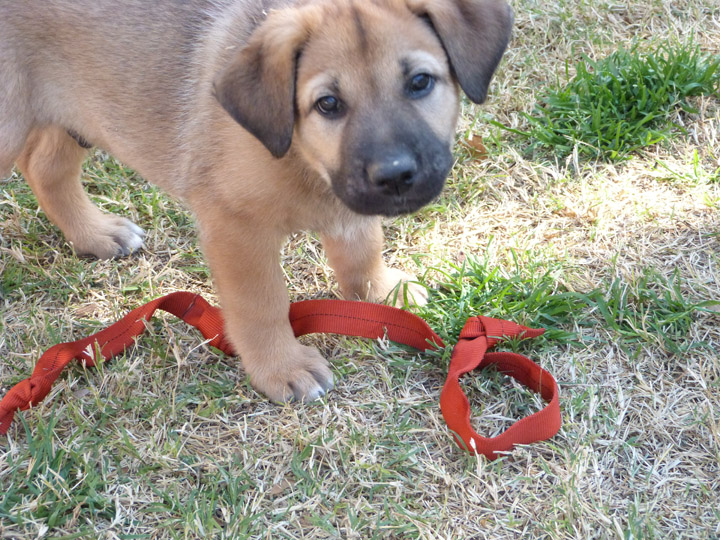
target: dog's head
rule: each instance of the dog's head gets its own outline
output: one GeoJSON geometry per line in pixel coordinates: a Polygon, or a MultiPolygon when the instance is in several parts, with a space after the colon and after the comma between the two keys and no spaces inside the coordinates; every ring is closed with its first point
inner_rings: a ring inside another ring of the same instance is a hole
{"type": "Polygon", "coordinates": [[[491,77],[509,40],[513,12],[503,0],[336,0],[305,3],[298,7],[271,12],[215,82],[216,97],[222,106],[278,159],[290,151],[301,155],[321,176],[330,182],[335,193],[350,209],[363,214],[395,215],[416,210],[439,194],[452,164],[451,149],[459,106],[458,84],[474,103],[484,102],[491,77]]]}

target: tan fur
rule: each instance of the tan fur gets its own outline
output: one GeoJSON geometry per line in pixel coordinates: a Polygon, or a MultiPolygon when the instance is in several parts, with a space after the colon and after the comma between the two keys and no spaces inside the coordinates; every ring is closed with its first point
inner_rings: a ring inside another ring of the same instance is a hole
{"type": "Polygon", "coordinates": [[[89,199],[80,182],[81,165],[87,153],[65,130],[57,126],[50,125],[40,128],[35,128],[30,132],[21,155],[17,158],[17,164],[49,219],[61,229],[78,254],[91,254],[100,258],[110,258],[118,255],[118,245],[122,255],[142,246],[142,231],[126,219],[102,213],[89,199]]]}
{"type": "MultiPolygon", "coordinates": [[[[273,400],[314,399],[332,386],[332,372],[317,350],[297,343],[288,324],[289,302],[278,254],[288,234],[301,229],[318,231],[346,298],[384,300],[398,283],[412,278],[387,267],[381,258],[382,234],[379,218],[371,214],[407,212],[424,203],[441,186],[459,107],[458,82],[476,102],[482,100],[508,38],[512,16],[502,0],[314,0],[287,1],[235,0],[197,0],[185,3],[95,0],[0,0],[0,172],[16,162],[49,218],[62,230],[77,252],[104,258],[125,254],[142,244],[142,231],[126,220],[101,213],[86,196],[78,179],[85,152],[68,132],[107,150],[154,183],[186,201],[196,216],[200,235],[227,322],[227,331],[254,386],[273,400]],[[389,149],[414,158],[405,185],[394,172],[389,185],[372,171],[403,161],[384,154],[389,149]],[[408,78],[429,71],[437,81],[428,96],[408,98],[408,78]],[[340,95],[346,114],[332,119],[317,113],[316,100],[333,92],[340,95]]],[[[425,302],[424,289],[410,286],[416,302],[425,302]]]]}

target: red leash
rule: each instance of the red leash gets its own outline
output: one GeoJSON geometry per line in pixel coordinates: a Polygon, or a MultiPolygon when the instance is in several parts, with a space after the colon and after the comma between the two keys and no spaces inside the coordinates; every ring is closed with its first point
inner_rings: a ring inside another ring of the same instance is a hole
{"type": "MultiPolygon", "coordinates": [[[[552,375],[524,356],[507,352],[486,352],[502,339],[537,337],[545,331],[531,329],[506,321],[479,316],[469,318],[452,353],[449,373],[440,398],[442,413],[458,444],[472,453],[481,453],[493,460],[517,444],[526,444],[550,438],[558,432],[561,422],[557,385],[552,375]],[[460,386],[459,378],[470,371],[495,364],[499,370],[540,394],[548,404],[541,410],[516,422],[496,438],[484,438],[473,430],[470,420],[470,405],[460,386]]],[[[157,309],[167,311],[199,329],[211,345],[230,355],[236,354],[224,337],[222,313],[198,295],[190,292],[175,292],[150,302],[134,310],[113,325],[81,340],[55,345],[45,352],[37,363],[31,376],[14,386],[0,402],[0,434],[6,434],[17,409],[24,410],[39,403],[47,394],[65,366],[75,358],[93,367],[97,350],[106,361],[134,344],[136,336],[140,335],[157,309]]],[[[421,318],[409,312],[383,305],[337,300],[311,300],[291,304],[290,321],[296,336],[324,332],[376,339],[386,336],[392,341],[408,345],[420,350],[444,348],[443,342],[421,318]]]]}

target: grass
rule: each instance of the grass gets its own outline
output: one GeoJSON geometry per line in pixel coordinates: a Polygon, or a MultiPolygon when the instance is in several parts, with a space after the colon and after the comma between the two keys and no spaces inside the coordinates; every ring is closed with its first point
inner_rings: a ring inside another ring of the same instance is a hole
{"type": "Polygon", "coordinates": [[[642,274],[629,282],[619,278],[612,279],[606,290],[594,290],[590,294],[591,303],[598,313],[602,324],[614,331],[620,343],[631,344],[641,342],[653,342],[675,356],[687,353],[689,348],[706,346],[708,344],[688,338],[690,330],[696,321],[698,312],[710,312],[720,306],[720,300],[690,300],[685,293],[678,272],[667,278],[653,269],[642,269],[642,274]]]}
{"type": "Polygon", "coordinates": [[[650,51],[641,51],[639,41],[627,50],[622,48],[599,60],[593,60],[585,54],[575,66],[575,75],[570,79],[568,66],[564,69],[569,82],[561,87],[553,86],[542,93],[531,114],[525,115],[531,129],[517,132],[530,140],[530,150],[544,149],[563,158],[574,152],[587,159],[603,159],[614,160],[627,159],[630,153],[668,139],[679,126],[671,121],[672,116],[678,109],[693,113],[689,98],[702,95],[720,95],[720,55],[703,54],[697,45],[690,40],[681,44],[666,41],[650,51]]]}
{"type": "MultiPolygon", "coordinates": [[[[618,3],[517,0],[515,37],[482,109],[465,102],[458,131],[457,161],[442,197],[417,214],[386,222],[387,261],[416,274],[431,288],[431,303],[420,312],[450,344],[469,315],[480,313],[548,329],[542,338],[502,345],[527,355],[553,373],[559,383],[564,427],[552,440],[519,448],[494,463],[460,452],[440,416],[438,402],[450,351],[420,354],[392,343],[327,336],[305,337],[331,360],[337,388],[318,404],[287,406],[272,405],[252,390],[237,362],[205,346],[198,333],[167,316],[157,317],[135,349],[93,370],[70,366],[41,405],[22,414],[0,446],[0,538],[230,538],[604,538],[718,538],[720,534],[720,305],[720,154],[720,104],[716,95],[689,96],[685,111],[670,111],[670,137],[616,160],[594,159],[572,141],[569,154],[548,146],[528,154],[527,143],[492,123],[529,133],[536,106],[558,82],[556,73],[572,80],[579,59],[589,68],[621,50],[639,57],[694,36],[690,49],[661,49],[663,55],[686,50],[700,58],[718,58],[717,5],[709,0],[618,3]]],[[[21,177],[12,177],[0,192],[0,392],[29,375],[36,358],[52,344],[88,335],[145,301],[175,290],[190,289],[214,300],[212,284],[197,244],[191,216],[179,205],[100,152],[88,160],[86,176],[94,200],[106,210],[128,216],[148,231],[147,248],[136,256],[116,261],[78,260],[40,210],[21,177]]],[[[536,396],[489,369],[462,379],[473,409],[476,430],[489,436],[543,405],[536,396]]],[[[292,299],[335,296],[336,286],[315,236],[299,232],[282,252],[292,299]]]]}

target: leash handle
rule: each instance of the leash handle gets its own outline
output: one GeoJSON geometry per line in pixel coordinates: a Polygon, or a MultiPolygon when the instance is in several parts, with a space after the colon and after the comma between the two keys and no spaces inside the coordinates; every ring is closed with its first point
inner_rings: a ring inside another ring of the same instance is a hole
{"type": "MultiPolygon", "coordinates": [[[[556,434],[561,424],[557,385],[552,375],[524,356],[506,352],[486,352],[499,341],[511,337],[538,337],[545,330],[534,330],[506,321],[484,317],[471,317],[461,332],[460,339],[453,351],[448,377],[441,393],[441,407],[442,413],[458,444],[471,453],[481,453],[493,460],[517,444],[526,444],[549,438],[556,434]],[[485,438],[477,434],[470,423],[470,404],[461,387],[458,379],[470,371],[490,364],[537,392],[549,403],[544,409],[518,421],[497,437],[485,438]]],[[[236,353],[224,335],[222,312],[199,295],[188,292],[174,292],[136,308],[114,324],[86,338],[53,346],[42,355],[29,378],[12,387],[0,402],[0,434],[7,433],[16,411],[26,409],[39,403],[49,392],[54,382],[68,363],[75,359],[93,367],[97,353],[107,360],[124,351],[135,343],[135,338],[144,332],[147,323],[158,309],[171,313],[199,330],[210,345],[233,357],[236,353]]],[[[309,300],[291,304],[289,318],[296,337],[311,333],[323,332],[376,339],[386,336],[392,341],[404,344],[423,351],[444,348],[442,340],[423,319],[409,312],[383,305],[341,300],[309,300]]]]}

